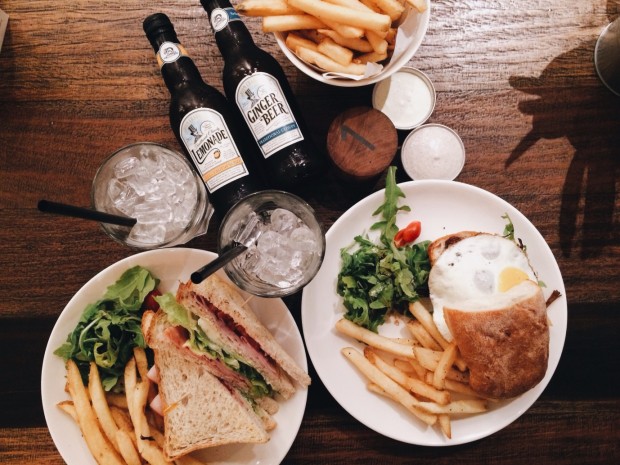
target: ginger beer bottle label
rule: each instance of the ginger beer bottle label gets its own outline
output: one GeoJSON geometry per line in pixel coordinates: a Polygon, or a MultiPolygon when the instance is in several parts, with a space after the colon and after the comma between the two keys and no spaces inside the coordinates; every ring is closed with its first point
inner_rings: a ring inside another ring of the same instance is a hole
{"type": "Polygon", "coordinates": [[[272,75],[262,72],[257,72],[244,78],[237,86],[235,100],[263,154],[266,159],[278,151],[290,145],[303,140],[303,136],[278,81],[272,75]]]}
{"type": "Polygon", "coordinates": [[[198,108],[185,115],[180,125],[180,132],[181,138],[187,150],[201,174],[209,192],[213,193],[218,189],[249,174],[246,166],[240,155],[239,151],[221,114],[214,110],[205,108],[198,108]]]}

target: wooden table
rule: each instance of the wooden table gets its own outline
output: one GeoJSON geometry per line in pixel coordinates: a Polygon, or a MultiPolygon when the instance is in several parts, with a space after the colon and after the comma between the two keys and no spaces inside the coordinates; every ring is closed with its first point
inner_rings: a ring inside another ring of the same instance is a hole
{"type": "MultiPolygon", "coordinates": [[[[620,464],[620,337],[620,260],[619,221],[620,100],[601,84],[593,66],[593,50],[600,31],[619,14],[618,1],[513,0],[434,1],[429,31],[411,64],[427,73],[437,88],[437,104],[430,121],[451,126],[461,135],[467,150],[467,162],[458,180],[487,190],[510,202],[530,219],[548,242],[562,271],[568,298],[568,332],[562,359],[551,382],[537,402],[514,423],[487,438],[466,445],[442,448],[427,448],[400,443],[383,437],[357,422],[333,400],[314,371],[304,421],[285,463],[462,463],[541,463],[620,464]]],[[[122,145],[146,139],[179,148],[167,121],[168,95],[140,23],[149,14],[160,10],[172,17],[180,37],[207,81],[221,90],[222,64],[206,16],[198,1],[143,2],[134,0],[97,2],[87,1],[3,0],[0,5],[11,17],[0,55],[0,354],[0,462],[6,464],[63,464],[48,432],[41,407],[40,374],[44,347],[55,321],[73,294],[97,272],[133,252],[109,240],[95,223],[42,214],[35,207],[41,197],[86,206],[92,177],[103,158],[122,145]]],[[[247,19],[256,41],[283,64],[317,141],[324,145],[328,125],[337,114],[355,105],[369,105],[371,88],[343,89],[314,82],[287,62],[271,35],[261,34],[259,20],[247,19]]],[[[382,179],[364,193],[342,185],[332,176],[307,195],[326,229],[362,196],[382,187],[382,179]]],[[[188,246],[215,251],[216,221],[207,235],[191,241],[188,246]]],[[[300,295],[286,300],[294,317],[300,318],[300,295]]],[[[408,180],[401,169],[399,180],[408,180]]]]}

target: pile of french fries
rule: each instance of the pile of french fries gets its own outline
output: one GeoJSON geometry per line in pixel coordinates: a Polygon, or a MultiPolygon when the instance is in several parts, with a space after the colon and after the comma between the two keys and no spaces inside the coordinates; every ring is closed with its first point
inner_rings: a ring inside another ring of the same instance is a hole
{"type": "MultiPolygon", "coordinates": [[[[67,389],[72,399],[60,402],[58,406],[76,421],[91,453],[99,465],[142,465],[146,463],[153,465],[172,465],[165,458],[163,451],[164,437],[162,431],[161,418],[147,408],[147,402],[154,386],[147,376],[148,368],[146,354],[142,348],[134,348],[134,356],[126,365],[124,373],[125,394],[106,393],[102,386],[97,366],[92,361],[90,365],[88,387],[84,386],[78,367],[71,359],[67,364],[67,389]]],[[[171,462],[175,465],[201,465],[201,462],[188,455],[171,462]]]]}
{"type": "Polygon", "coordinates": [[[339,332],[365,344],[363,352],[351,347],[342,348],[342,353],[368,380],[367,388],[371,391],[396,401],[429,426],[438,425],[443,434],[448,438],[452,437],[451,419],[455,416],[481,413],[487,411],[488,402],[493,400],[480,397],[468,386],[469,377],[466,365],[460,356],[456,344],[445,339],[438,330],[430,313],[420,301],[410,304],[409,309],[414,318],[405,322],[410,338],[389,338],[363,328],[346,319],[337,321],[336,328],[339,332]]]}
{"type": "Polygon", "coordinates": [[[407,3],[421,13],[427,9],[425,0],[243,0],[236,8],[239,13],[248,16],[257,16],[262,17],[263,32],[286,33],[285,45],[302,60],[325,71],[353,75],[361,75],[365,73],[367,63],[379,63],[387,60],[394,47],[398,25],[406,11],[407,3]]]}

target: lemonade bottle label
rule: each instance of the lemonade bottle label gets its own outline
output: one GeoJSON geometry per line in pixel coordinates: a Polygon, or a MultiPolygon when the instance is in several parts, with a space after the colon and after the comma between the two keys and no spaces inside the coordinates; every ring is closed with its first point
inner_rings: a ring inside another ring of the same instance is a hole
{"type": "Polygon", "coordinates": [[[180,125],[180,136],[195,165],[198,169],[210,193],[228,184],[249,174],[245,164],[221,114],[214,110],[205,108],[198,108],[185,115],[180,125]]]}

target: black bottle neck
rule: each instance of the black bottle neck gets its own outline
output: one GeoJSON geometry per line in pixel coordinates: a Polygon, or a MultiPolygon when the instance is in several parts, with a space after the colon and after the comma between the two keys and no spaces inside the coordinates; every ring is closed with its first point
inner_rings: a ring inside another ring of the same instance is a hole
{"type": "Polygon", "coordinates": [[[255,48],[255,44],[249,31],[228,0],[201,0],[202,5],[209,16],[209,21],[213,30],[218,47],[225,61],[239,55],[241,49],[250,47],[255,48]]]}
{"type": "Polygon", "coordinates": [[[170,27],[162,27],[154,31],[147,32],[147,36],[156,54],[158,63],[161,67],[161,73],[165,83],[171,93],[180,88],[193,85],[197,83],[204,84],[199,71],[192,59],[188,56],[186,51],[180,43],[174,30],[170,24],[170,27]]]}

